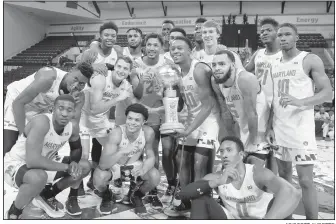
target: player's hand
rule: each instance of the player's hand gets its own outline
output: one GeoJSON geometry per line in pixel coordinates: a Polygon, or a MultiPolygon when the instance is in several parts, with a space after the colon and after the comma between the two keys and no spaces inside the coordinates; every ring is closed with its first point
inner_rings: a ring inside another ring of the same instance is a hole
{"type": "Polygon", "coordinates": [[[67,172],[75,179],[76,179],[80,178],[82,174],[82,170],[81,166],[77,163],[73,161],[69,164],[69,166],[67,172]]]}
{"type": "Polygon", "coordinates": [[[256,144],[248,143],[244,150],[245,152],[250,153],[257,152],[258,150],[258,144],[256,144]]]}
{"type": "Polygon", "coordinates": [[[108,69],[106,65],[107,64],[101,63],[97,63],[99,64],[92,64],[92,65],[94,72],[95,72],[102,75],[106,77],[108,73],[108,69]]]}
{"type": "Polygon", "coordinates": [[[279,93],[281,93],[280,104],[281,106],[285,108],[289,105],[300,107],[304,106],[303,105],[303,104],[302,100],[296,98],[286,93],[282,92],[279,93]]]}
{"type": "Polygon", "coordinates": [[[85,98],[84,93],[85,92],[79,91],[74,87],[72,88],[71,89],[69,95],[71,95],[74,99],[76,103],[77,104],[78,104],[84,101],[85,98]]]}
{"type": "Polygon", "coordinates": [[[145,174],[142,166],[135,166],[132,170],[131,172],[132,176],[136,177],[139,176],[143,176],[145,174]]]}
{"type": "Polygon", "coordinates": [[[185,130],[173,130],[174,132],[172,135],[176,138],[183,138],[187,137],[190,133],[185,130]]]}
{"type": "Polygon", "coordinates": [[[119,96],[117,97],[117,101],[122,101],[128,98],[129,96],[130,98],[130,93],[128,91],[124,90],[122,91],[121,91],[119,96]]]}
{"type": "Polygon", "coordinates": [[[240,179],[240,175],[237,168],[235,166],[232,166],[225,168],[222,174],[222,175],[219,180],[219,185],[227,184],[232,182],[233,181],[238,180],[240,179]]]}
{"type": "Polygon", "coordinates": [[[267,129],[265,135],[267,143],[271,145],[272,146],[274,146],[275,139],[275,135],[273,130],[271,129],[268,130],[267,129]]]}
{"type": "Polygon", "coordinates": [[[85,62],[91,64],[93,64],[95,60],[96,60],[98,56],[98,52],[90,49],[85,51],[84,51],[81,57],[81,62],[85,62]]]}

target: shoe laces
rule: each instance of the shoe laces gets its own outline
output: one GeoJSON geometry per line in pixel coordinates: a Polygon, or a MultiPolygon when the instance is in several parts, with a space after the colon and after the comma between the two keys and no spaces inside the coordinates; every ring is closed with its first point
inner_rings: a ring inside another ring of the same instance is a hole
{"type": "Polygon", "coordinates": [[[68,202],[69,200],[69,204],[73,207],[76,206],[78,206],[78,198],[76,197],[69,197],[68,202]]]}
{"type": "Polygon", "coordinates": [[[53,207],[57,212],[59,210],[58,206],[58,202],[59,203],[55,197],[51,197],[53,198],[48,199],[49,202],[53,207]]]}

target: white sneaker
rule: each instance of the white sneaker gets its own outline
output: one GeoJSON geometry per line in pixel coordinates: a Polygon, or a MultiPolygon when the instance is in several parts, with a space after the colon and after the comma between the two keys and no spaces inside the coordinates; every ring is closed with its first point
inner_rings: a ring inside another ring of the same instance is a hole
{"type": "Polygon", "coordinates": [[[63,210],[59,209],[57,205],[59,202],[54,199],[54,198],[47,200],[44,198],[40,196],[38,196],[34,198],[32,202],[34,206],[38,207],[45,211],[47,214],[49,216],[53,218],[59,218],[64,217],[65,213],[63,210]]]}

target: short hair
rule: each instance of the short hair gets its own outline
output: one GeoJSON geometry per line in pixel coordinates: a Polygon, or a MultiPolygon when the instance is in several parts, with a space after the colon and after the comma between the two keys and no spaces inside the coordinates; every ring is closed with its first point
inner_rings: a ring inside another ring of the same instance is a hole
{"type": "Polygon", "coordinates": [[[166,23],[170,23],[171,24],[175,27],[175,25],[173,21],[171,20],[164,20],[162,23],[162,25],[166,23]]]}
{"type": "Polygon", "coordinates": [[[132,70],[133,66],[133,62],[131,58],[127,56],[119,56],[117,59],[115,64],[117,64],[119,60],[121,60],[125,61],[125,62],[130,64],[130,70],[132,70]]]}
{"type": "Polygon", "coordinates": [[[148,109],[144,106],[143,105],[138,103],[133,103],[135,104],[132,104],[126,108],[125,114],[126,116],[130,113],[129,112],[139,113],[143,115],[145,121],[146,120],[147,120],[149,115],[148,114],[148,109]]]}
{"type": "Polygon", "coordinates": [[[92,66],[90,66],[92,65],[86,62],[79,62],[79,64],[78,62],[74,68],[74,70],[78,70],[86,77],[90,80],[91,77],[94,71],[92,66]]]}
{"type": "Polygon", "coordinates": [[[185,38],[187,36],[186,32],[183,28],[179,27],[175,27],[171,29],[169,33],[170,34],[173,32],[178,32],[182,33],[185,38]]]}
{"type": "Polygon", "coordinates": [[[275,19],[269,17],[262,19],[260,22],[260,26],[262,26],[266,24],[270,24],[271,25],[275,28],[277,29],[279,25],[279,24],[275,19]]]}
{"type": "Polygon", "coordinates": [[[63,101],[67,101],[71,102],[75,105],[76,103],[73,97],[74,96],[72,96],[69,94],[64,94],[60,95],[55,99],[54,104],[55,106],[57,102],[63,100],[63,101]]]}
{"type": "Polygon", "coordinates": [[[212,27],[216,28],[217,33],[219,33],[220,35],[221,31],[219,24],[213,20],[209,20],[207,21],[203,24],[203,27],[212,27]]]}
{"type": "Polygon", "coordinates": [[[147,34],[145,38],[145,44],[146,44],[148,40],[152,38],[157,39],[158,39],[162,46],[163,46],[164,42],[162,36],[160,34],[154,33],[149,33],[151,34],[147,34]]]}
{"type": "Polygon", "coordinates": [[[108,29],[112,29],[116,31],[117,34],[118,32],[118,27],[115,23],[111,21],[112,22],[108,22],[104,23],[101,27],[100,25],[100,34],[104,31],[102,30],[108,29]]]}
{"type": "Polygon", "coordinates": [[[293,29],[297,35],[298,33],[297,27],[293,24],[291,23],[284,23],[280,25],[279,28],[285,27],[289,27],[293,29]]]}
{"type": "Polygon", "coordinates": [[[141,29],[135,27],[131,27],[133,28],[128,29],[126,33],[128,33],[128,32],[133,30],[139,33],[142,38],[142,33],[141,29]]]}
{"type": "Polygon", "coordinates": [[[208,20],[206,18],[200,17],[201,18],[197,18],[197,21],[196,19],[195,24],[200,23],[204,23],[208,20]]]}
{"type": "Polygon", "coordinates": [[[242,141],[240,140],[241,139],[235,136],[227,136],[223,138],[221,142],[221,144],[225,141],[230,141],[235,142],[236,145],[238,150],[240,151],[244,151],[244,145],[242,141]]]}
{"type": "Polygon", "coordinates": [[[227,50],[224,50],[222,49],[218,51],[214,54],[217,55],[219,55],[226,54],[229,58],[231,61],[235,63],[235,59],[234,55],[231,51],[227,50]]]}
{"type": "Polygon", "coordinates": [[[181,40],[185,42],[191,50],[192,48],[193,50],[193,46],[191,42],[188,38],[182,36],[178,36],[174,39],[177,40],[181,40]]]}

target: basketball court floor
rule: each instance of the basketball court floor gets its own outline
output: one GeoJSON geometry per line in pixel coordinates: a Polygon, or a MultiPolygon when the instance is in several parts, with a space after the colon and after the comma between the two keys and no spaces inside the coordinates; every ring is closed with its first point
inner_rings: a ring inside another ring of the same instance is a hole
{"type": "MultiPolygon", "coordinates": [[[[317,151],[319,162],[315,165],[314,172],[314,181],[318,192],[319,210],[319,219],[334,219],[334,182],[335,173],[334,175],[334,141],[324,141],[318,140],[318,153],[317,151]]],[[[66,214],[62,219],[187,219],[183,217],[174,218],[166,216],[163,212],[151,208],[149,204],[146,201],[147,214],[142,216],[136,215],[130,205],[117,204],[117,209],[112,215],[100,216],[96,208],[100,203],[101,199],[99,197],[88,194],[83,198],[79,198],[79,204],[83,211],[80,216],[71,216],[66,214]]],[[[30,204],[23,211],[22,219],[51,219],[42,210],[30,204]]],[[[4,213],[7,212],[15,197],[18,191],[8,186],[5,182],[4,187],[6,193],[4,196],[4,213]]],[[[162,164],[160,164],[161,182],[158,188],[160,198],[167,186],[167,182],[162,168],[162,164]]],[[[301,201],[293,216],[294,219],[305,219],[303,205],[301,201]]],[[[64,204],[69,192],[69,188],[55,197],[64,204]]],[[[294,170],[293,178],[295,187],[299,188],[297,176],[295,169],[294,170]]],[[[60,155],[69,155],[66,147],[60,151],[60,155]]],[[[85,190],[88,190],[86,183],[90,177],[87,177],[84,181],[85,190]]],[[[165,203],[164,208],[170,205],[166,204],[165,203]]],[[[219,160],[215,162],[218,164],[219,160]]],[[[127,189],[123,190],[127,192],[127,189]]]]}

